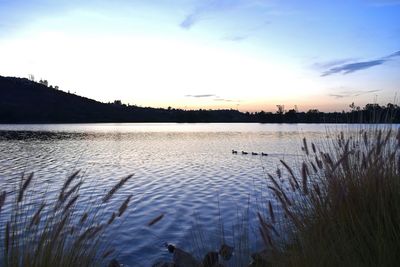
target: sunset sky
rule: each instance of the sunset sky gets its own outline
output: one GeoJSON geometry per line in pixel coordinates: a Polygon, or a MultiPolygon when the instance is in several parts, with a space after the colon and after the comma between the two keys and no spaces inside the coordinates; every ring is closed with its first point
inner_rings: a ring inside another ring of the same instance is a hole
{"type": "Polygon", "coordinates": [[[188,108],[238,108],[243,111],[274,111],[277,104],[284,104],[287,109],[297,105],[300,111],[315,108],[326,111],[346,109],[351,102],[362,105],[368,102],[398,102],[400,83],[400,0],[319,1],[237,0],[108,0],[90,0],[86,1],[70,0],[0,0],[0,75],[23,77],[33,74],[38,79],[47,79],[51,85],[58,85],[60,89],[105,102],[121,99],[123,103],[128,103],[142,106],[188,108]]]}

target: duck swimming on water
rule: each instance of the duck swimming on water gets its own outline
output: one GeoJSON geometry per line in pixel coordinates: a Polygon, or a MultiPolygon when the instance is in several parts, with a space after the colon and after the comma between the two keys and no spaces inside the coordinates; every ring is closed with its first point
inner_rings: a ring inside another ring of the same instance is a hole
{"type": "Polygon", "coordinates": [[[267,153],[263,153],[262,151],[261,155],[264,156],[268,156],[268,154],[267,153]]]}
{"type": "Polygon", "coordinates": [[[248,153],[249,152],[242,151],[242,152],[243,155],[247,155],[248,153]]]}
{"type": "Polygon", "coordinates": [[[254,152],[252,152],[252,155],[258,155],[258,153],[254,152]]]}
{"type": "Polygon", "coordinates": [[[232,154],[237,154],[237,151],[236,150],[232,150],[232,154]]]}

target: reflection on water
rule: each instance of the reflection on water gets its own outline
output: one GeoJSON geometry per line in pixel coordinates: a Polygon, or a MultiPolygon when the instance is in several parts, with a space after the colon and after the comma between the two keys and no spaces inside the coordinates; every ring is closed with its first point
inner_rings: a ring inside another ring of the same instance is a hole
{"type": "Polygon", "coordinates": [[[120,132],[124,133],[131,132],[280,132],[282,133],[294,131],[320,132],[328,128],[334,129],[353,128],[358,126],[356,125],[340,124],[332,124],[328,125],[318,124],[271,124],[249,123],[91,123],[89,124],[22,124],[18,125],[12,124],[7,125],[7,124],[0,125],[0,130],[5,131],[9,130],[14,131],[27,131],[50,132],[76,132],[80,133],[95,132],[120,132]]]}
{"type": "MultiPolygon", "coordinates": [[[[119,257],[124,263],[141,262],[148,267],[156,258],[169,258],[162,244],[167,241],[182,247],[190,247],[193,243],[192,229],[194,225],[200,226],[207,236],[216,239],[206,243],[216,249],[220,237],[217,233],[220,215],[224,220],[224,228],[227,232],[227,242],[233,225],[238,223],[238,212],[244,211],[251,202],[250,214],[254,213],[256,206],[262,206],[261,199],[269,199],[268,193],[265,189],[265,173],[275,171],[279,159],[284,159],[290,163],[300,162],[299,154],[301,137],[305,136],[309,139],[317,139],[326,135],[327,128],[334,130],[358,126],[328,125],[243,124],[81,124],[77,125],[0,125],[0,185],[10,189],[23,172],[35,172],[37,185],[55,191],[66,176],[75,170],[82,169],[86,183],[81,192],[87,195],[102,194],[124,176],[134,173],[134,178],[117,197],[115,203],[120,203],[127,194],[133,194],[134,200],[130,212],[125,218],[123,226],[112,230],[113,234],[112,241],[121,253],[119,257]],[[267,157],[247,155],[233,155],[232,150],[269,153],[267,157]],[[153,228],[145,227],[148,221],[161,213],[165,214],[163,220],[153,228]]],[[[253,217],[250,222],[253,248],[259,245],[260,240],[256,238],[257,228],[255,216],[249,216],[253,217]]]]}

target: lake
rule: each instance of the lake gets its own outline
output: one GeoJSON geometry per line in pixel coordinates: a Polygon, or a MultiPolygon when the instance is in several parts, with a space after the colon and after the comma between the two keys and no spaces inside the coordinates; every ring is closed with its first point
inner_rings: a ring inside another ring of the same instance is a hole
{"type": "Polygon", "coordinates": [[[117,258],[128,266],[149,266],[158,259],[172,259],[162,244],[167,241],[182,248],[196,253],[202,250],[218,249],[223,235],[227,244],[235,245],[238,230],[243,222],[248,226],[252,251],[261,247],[255,211],[265,209],[265,203],[272,198],[266,188],[266,174],[275,172],[281,158],[296,167],[302,158],[301,144],[303,136],[310,140],[319,140],[327,135],[327,131],[357,129],[358,125],[288,124],[204,124],[144,123],[140,124],[70,124],[48,125],[0,125],[0,186],[10,191],[24,172],[35,172],[36,188],[46,189],[50,196],[63,183],[65,178],[74,171],[80,169],[86,183],[80,193],[85,197],[103,194],[122,178],[130,174],[135,175],[115,197],[110,209],[117,207],[129,194],[133,194],[133,200],[121,224],[110,229],[109,239],[120,253],[117,258]],[[146,225],[152,218],[165,213],[164,218],[151,228],[146,225]],[[251,152],[267,152],[269,156],[251,155],[251,152]],[[198,240],[203,238],[202,248],[197,247],[198,240]],[[241,155],[241,150],[248,151],[250,155],[241,155]],[[230,153],[232,149],[240,151],[237,155],[230,153]]]}

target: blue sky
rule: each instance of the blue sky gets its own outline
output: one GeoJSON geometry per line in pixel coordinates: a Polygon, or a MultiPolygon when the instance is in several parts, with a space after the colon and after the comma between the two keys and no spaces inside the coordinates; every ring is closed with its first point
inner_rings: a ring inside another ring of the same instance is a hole
{"type": "Polygon", "coordinates": [[[31,1],[11,0],[0,0],[0,75],[26,77],[33,73],[37,79],[43,78],[65,90],[106,102],[121,98],[122,102],[146,106],[193,108],[238,108],[245,111],[265,110],[273,111],[276,104],[284,104],[288,109],[296,105],[302,110],[317,108],[324,110],[343,110],[352,102],[360,105],[376,101],[380,103],[394,102],[400,87],[400,0],[315,1],[241,0],[156,0],[139,1],[117,0],[65,1],[35,0],[31,1]]]}

